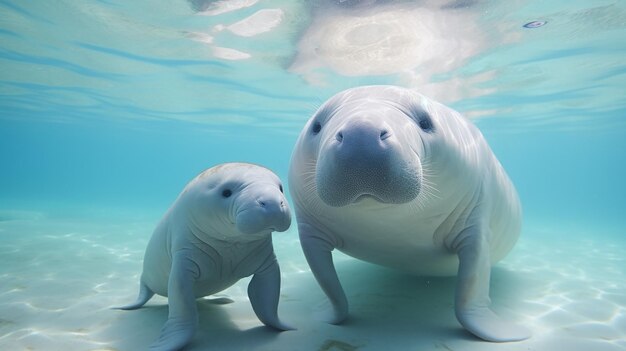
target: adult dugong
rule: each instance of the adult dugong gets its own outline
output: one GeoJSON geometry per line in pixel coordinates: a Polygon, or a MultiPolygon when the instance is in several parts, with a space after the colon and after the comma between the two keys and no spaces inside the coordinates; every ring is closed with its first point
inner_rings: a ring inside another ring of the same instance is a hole
{"type": "Polygon", "coordinates": [[[489,286],[491,265],[504,257],[518,240],[521,224],[521,207],[515,188],[478,129],[459,113],[410,90],[393,86],[363,86],[340,92],[325,102],[306,124],[294,148],[289,171],[289,184],[295,207],[301,244],[310,268],[332,305],[328,318],[330,323],[341,323],[348,315],[348,303],[334,267],[331,252],[335,248],[355,258],[421,275],[457,275],[455,310],[457,319],[468,331],[485,340],[498,342],[523,340],[531,335],[526,328],[502,320],[490,309],[489,286]]]}
{"type": "Polygon", "coordinates": [[[280,287],[280,271],[273,249],[271,231],[286,231],[291,223],[290,211],[284,196],[281,182],[275,174],[266,168],[251,164],[239,163],[226,163],[207,169],[189,182],[156,228],[149,242],[145,253],[138,297],[135,303],[119,308],[129,310],[140,308],[156,293],[168,297],[169,315],[158,340],[151,346],[150,350],[177,350],[186,345],[192,337],[199,321],[195,299],[222,291],[235,283],[241,278],[253,275],[248,287],[248,295],[254,311],[262,323],[279,330],[294,329],[281,322],[277,315],[280,287]]]}

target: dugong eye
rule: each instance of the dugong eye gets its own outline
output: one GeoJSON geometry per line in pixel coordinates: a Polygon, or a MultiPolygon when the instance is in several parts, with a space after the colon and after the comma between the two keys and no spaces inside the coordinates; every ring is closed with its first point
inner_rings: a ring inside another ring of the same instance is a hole
{"type": "Polygon", "coordinates": [[[315,121],[312,126],[312,130],[311,128],[313,134],[316,135],[321,131],[321,124],[317,121],[315,121]]]}
{"type": "Polygon", "coordinates": [[[231,196],[232,195],[232,191],[229,189],[225,189],[224,191],[223,189],[222,196],[225,198],[227,198],[231,196]]]}
{"type": "Polygon", "coordinates": [[[283,192],[283,187],[281,183],[279,186],[279,189],[282,194],[284,191],[283,192]]]}
{"type": "Polygon", "coordinates": [[[433,127],[431,120],[428,118],[424,118],[419,121],[419,125],[422,130],[427,131],[431,131],[433,127]]]}

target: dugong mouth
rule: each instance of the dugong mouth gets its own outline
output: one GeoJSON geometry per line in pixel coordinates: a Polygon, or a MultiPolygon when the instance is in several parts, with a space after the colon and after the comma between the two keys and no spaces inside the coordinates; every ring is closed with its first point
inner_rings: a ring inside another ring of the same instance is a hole
{"type": "Polygon", "coordinates": [[[403,204],[414,200],[420,193],[422,180],[421,167],[419,163],[411,162],[398,157],[388,157],[384,159],[378,159],[365,155],[344,160],[331,156],[318,159],[316,174],[316,182],[318,195],[325,204],[334,207],[340,207],[365,201],[370,200],[385,204],[403,204]]]}
{"type": "Polygon", "coordinates": [[[328,172],[323,176],[318,176],[316,180],[317,186],[318,194],[322,201],[326,204],[333,207],[341,207],[370,200],[385,204],[402,204],[407,203],[415,199],[420,194],[420,183],[418,175],[409,173],[401,176],[381,176],[371,175],[348,169],[337,172],[330,172],[336,174],[328,176],[328,172]]]}
{"type": "Polygon", "coordinates": [[[359,203],[361,202],[369,199],[378,202],[385,203],[385,201],[377,197],[372,194],[362,194],[358,196],[357,197],[357,198],[350,202],[353,203],[359,203]]]}

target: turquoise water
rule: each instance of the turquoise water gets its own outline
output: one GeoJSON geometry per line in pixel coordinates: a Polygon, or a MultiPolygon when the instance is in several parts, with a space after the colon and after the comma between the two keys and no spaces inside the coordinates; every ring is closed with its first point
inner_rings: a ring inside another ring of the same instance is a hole
{"type": "Polygon", "coordinates": [[[157,335],[167,315],[166,299],[154,299],[148,308],[127,313],[107,309],[134,299],[144,248],[155,225],[185,184],[202,170],[220,162],[241,161],[264,164],[286,181],[290,152],[304,123],[323,101],[345,88],[368,84],[395,84],[415,89],[462,112],[478,125],[518,189],[524,209],[524,230],[514,251],[493,269],[492,296],[497,312],[528,325],[535,335],[526,342],[496,345],[479,342],[462,333],[452,310],[454,279],[409,277],[339,255],[337,265],[351,303],[352,323],[332,327],[315,320],[313,311],[324,299],[301,255],[295,227],[273,236],[283,272],[281,315],[298,326],[298,331],[274,334],[262,328],[249,307],[243,281],[223,293],[235,302],[222,306],[201,301],[201,326],[189,350],[201,350],[209,344],[220,350],[376,350],[393,343],[401,349],[553,350],[557,346],[572,350],[626,350],[626,40],[626,5],[619,1],[446,1],[149,1],[102,1],[0,2],[0,350],[135,350],[145,348],[157,335]],[[540,28],[523,28],[530,21],[546,21],[540,28]]]}

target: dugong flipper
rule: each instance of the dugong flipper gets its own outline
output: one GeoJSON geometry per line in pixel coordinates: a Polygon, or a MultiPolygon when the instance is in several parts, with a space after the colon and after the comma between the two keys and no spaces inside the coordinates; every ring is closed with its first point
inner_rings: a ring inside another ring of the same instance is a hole
{"type": "Polygon", "coordinates": [[[489,285],[491,265],[504,257],[518,240],[521,224],[521,207],[514,187],[478,129],[457,112],[408,89],[390,86],[366,86],[343,91],[330,99],[313,115],[304,128],[295,146],[290,164],[289,183],[295,206],[301,245],[312,272],[333,305],[327,320],[332,323],[341,323],[348,314],[348,302],[333,265],[331,251],[336,248],[356,258],[418,274],[435,275],[458,275],[454,310],[459,322],[474,335],[489,341],[517,341],[531,336],[526,328],[502,320],[490,310],[489,285]]]}
{"type": "Polygon", "coordinates": [[[144,283],[140,280],[140,290],[137,298],[135,302],[131,304],[120,307],[116,307],[115,309],[126,310],[133,310],[137,309],[141,307],[153,297],[155,293],[144,283]]]}
{"type": "Polygon", "coordinates": [[[213,167],[200,174],[187,185],[156,228],[146,250],[138,297],[135,302],[120,309],[130,310],[142,307],[155,293],[168,297],[169,315],[157,341],[150,346],[150,350],[176,350],[185,346],[193,336],[198,323],[197,298],[214,294],[227,288],[242,278],[253,275],[248,288],[248,292],[253,309],[261,322],[278,330],[294,329],[278,319],[277,311],[280,288],[280,271],[272,246],[271,231],[287,231],[291,221],[290,213],[280,181],[276,175],[265,168],[250,164],[230,163],[213,167]]]}

